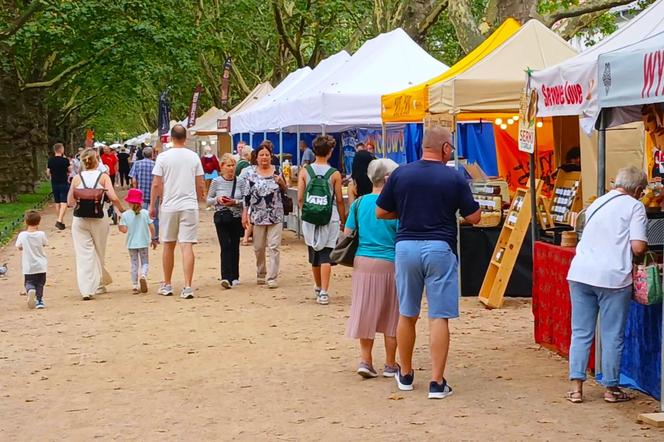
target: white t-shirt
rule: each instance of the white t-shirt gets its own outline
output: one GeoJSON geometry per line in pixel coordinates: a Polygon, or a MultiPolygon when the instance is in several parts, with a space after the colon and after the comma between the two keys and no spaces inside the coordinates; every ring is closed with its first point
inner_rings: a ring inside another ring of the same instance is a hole
{"type": "Polygon", "coordinates": [[[161,205],[161,211],[170,212],[189,210],[198,210],[198,201],[196,187],[196,177],[204,175],[201,161],[197,154],[187,148],[172,148],[158,155],[152,174],[163,178],[163,195],[161,205]]]}
{"type": "Polygon", "coordinates": [[[48,245],[46,234],[42,231],[36,231],[32,232],[24,231],[19,233],[16,243],[16,247],[22,250],[22,269],[24,275],[47,273],[47,260],[43,247],[48,245]]]}
{"type": "Polygon", "coordinates": [[[586,219],[589,220],[584,228],[582,238],[577,247],[575,256],[572,261],[567,280],[604,288],[623,288],[632,285],[632,253],[630,241],[634,240],[647,241],[647,218],[645,208],[641,202],[629,196],[618,196],[620,192],[613,190],[594,201],[586,212],[586,219]],[[613,199],[600,208],[603,203],[614,197],[613,199]],[[594,210],[599,210],[596,215],[592,216],[594,210]]]}

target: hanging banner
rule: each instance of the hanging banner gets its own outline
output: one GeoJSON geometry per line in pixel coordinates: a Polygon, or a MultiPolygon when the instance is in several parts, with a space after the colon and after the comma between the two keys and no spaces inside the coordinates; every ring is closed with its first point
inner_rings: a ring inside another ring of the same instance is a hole
{"type": "Polygon", "coordinates": [[[158,134],[161,138],[161,136],[169,133],[170,129],[170,104],[168,96],[168,90],[161,92],[159,99],[158,110],[158,134]]]}
{"type": "Polygon", "coordinates": [[[535,134],[537,115],[537,91],[529,88],[529,80],[526,87],[522,92],[520,100],[520,107],[518,137],[518,149],[523,152],[533,154],[535,149],[535,134]]]}
{"type": "Polygon", "coordinates": [[[197,111],[199,99],[202,91],[202,86],[199,84],[194,88],[191,102],[189,107],[188,116],[187,128],[191,128],[195,125],[197,116],[197,111]]]}
{"type": "Polygon", "coordinates": [[[223,109],[228,105],[229,96],[230,76],[232,64],[232,60],[229,56],[225,62],[222,76],[221,87],[221,105],[223,109]]]}
{"type": "Polygon", "coordinates": [[[432,125],[438,125],[448,129],[450,132],[454,133],[456,128],[454,126],[454,118],[453,114],[449,113],[442,113],[440,114],[427,114],[424,121],[425,130],[429,129],[432,125]]]}
{"type": "Polygon", "coordinates": [[[94,129],[90,128],[86,130],[85,143],[85,148],[89,148],[93,147],[94,143],[94,139],[95,133],[94,129]]]}

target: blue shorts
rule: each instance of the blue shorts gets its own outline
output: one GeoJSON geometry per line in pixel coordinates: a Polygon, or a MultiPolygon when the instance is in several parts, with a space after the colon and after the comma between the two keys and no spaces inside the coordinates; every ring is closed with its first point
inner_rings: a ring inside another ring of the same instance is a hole
{"type": "Polygon", "coordinates": [[[66,183],[51,183],[54,202],[57,203],[67,203],[67,198],[70,184],[66,183]]]}
{"type": "Polygon", "coordinates": [[[409,240],[397,242],[395,262],[397,291],[399,300],[399,311],[402,316],[411,317],[419,317],[423,291],[426,287],[428,306],[428,315],[430,319],[447,318],[457,318],[459,314],[458,265],[456,257],[448,243],[444,241],[432,241],[426,240],[420,241],[409,240]]]}

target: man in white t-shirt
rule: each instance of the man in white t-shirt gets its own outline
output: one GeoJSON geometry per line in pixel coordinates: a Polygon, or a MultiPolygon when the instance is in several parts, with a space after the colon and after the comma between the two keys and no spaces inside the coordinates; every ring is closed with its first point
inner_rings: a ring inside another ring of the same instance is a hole
{"type": "Polygon", "coordinates": [[[569,402],[580,403],[583,399],[583,386],[586,376],[590,348],[593,343],[598,313],[601,313],[600,329],[602,346],[601,383],[607,388],[603,398],[608,402],[624,402],[631,398],[619,388],[620,364],[624,338],[624,331],[632,293],[632,260],[634,255],[643,255],[647,250],[647,217],[643,204],[638,200],[647,184],[647,177],[643,171],[635,167],[629,167],[618,170],[614,189],[591,204],[586,213],[585,226],[568,274],[572,311],[572,335],[569,353],[569,377],[572,382],[572,390],[566,395],[569,402]]]}
{"type": "Polygon", "coordinates": [[[192,246],[197,242],[197,229],[199,221],[199,202],[205,201],[203,171],[200,159],[196,154],[185,146],[186,138],[186,128],[178,124],[171,129],[172,148],[158,155],[152,173],[154,177],[152,185],[149,211],[152,219],[156,216],[156,201],[160,199],[160,239],[164,246],[163,259],[164,280],[159,289],[158,293],[165,296],[173,295],[172,280],[175,247],[179,242],[183,259],[184,285],[180,296],[185,299],[193,299],[194,291],[192,286],[195,258],[192,246]]]}

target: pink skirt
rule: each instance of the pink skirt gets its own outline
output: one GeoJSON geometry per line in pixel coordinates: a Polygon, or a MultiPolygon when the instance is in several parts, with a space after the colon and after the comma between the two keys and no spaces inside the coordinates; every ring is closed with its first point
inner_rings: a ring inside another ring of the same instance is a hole
{"type": "Polygon", "coordinates": [[[352,297],[350,315],[347,325],[346,336],[355,339],[374,339],[376,333],[382,333],[386,336],[392,337],[396,336],[396,330],[399,316],[394,263],[389,261],[364,257],[355,257],[352,278],[352,297]]]}

